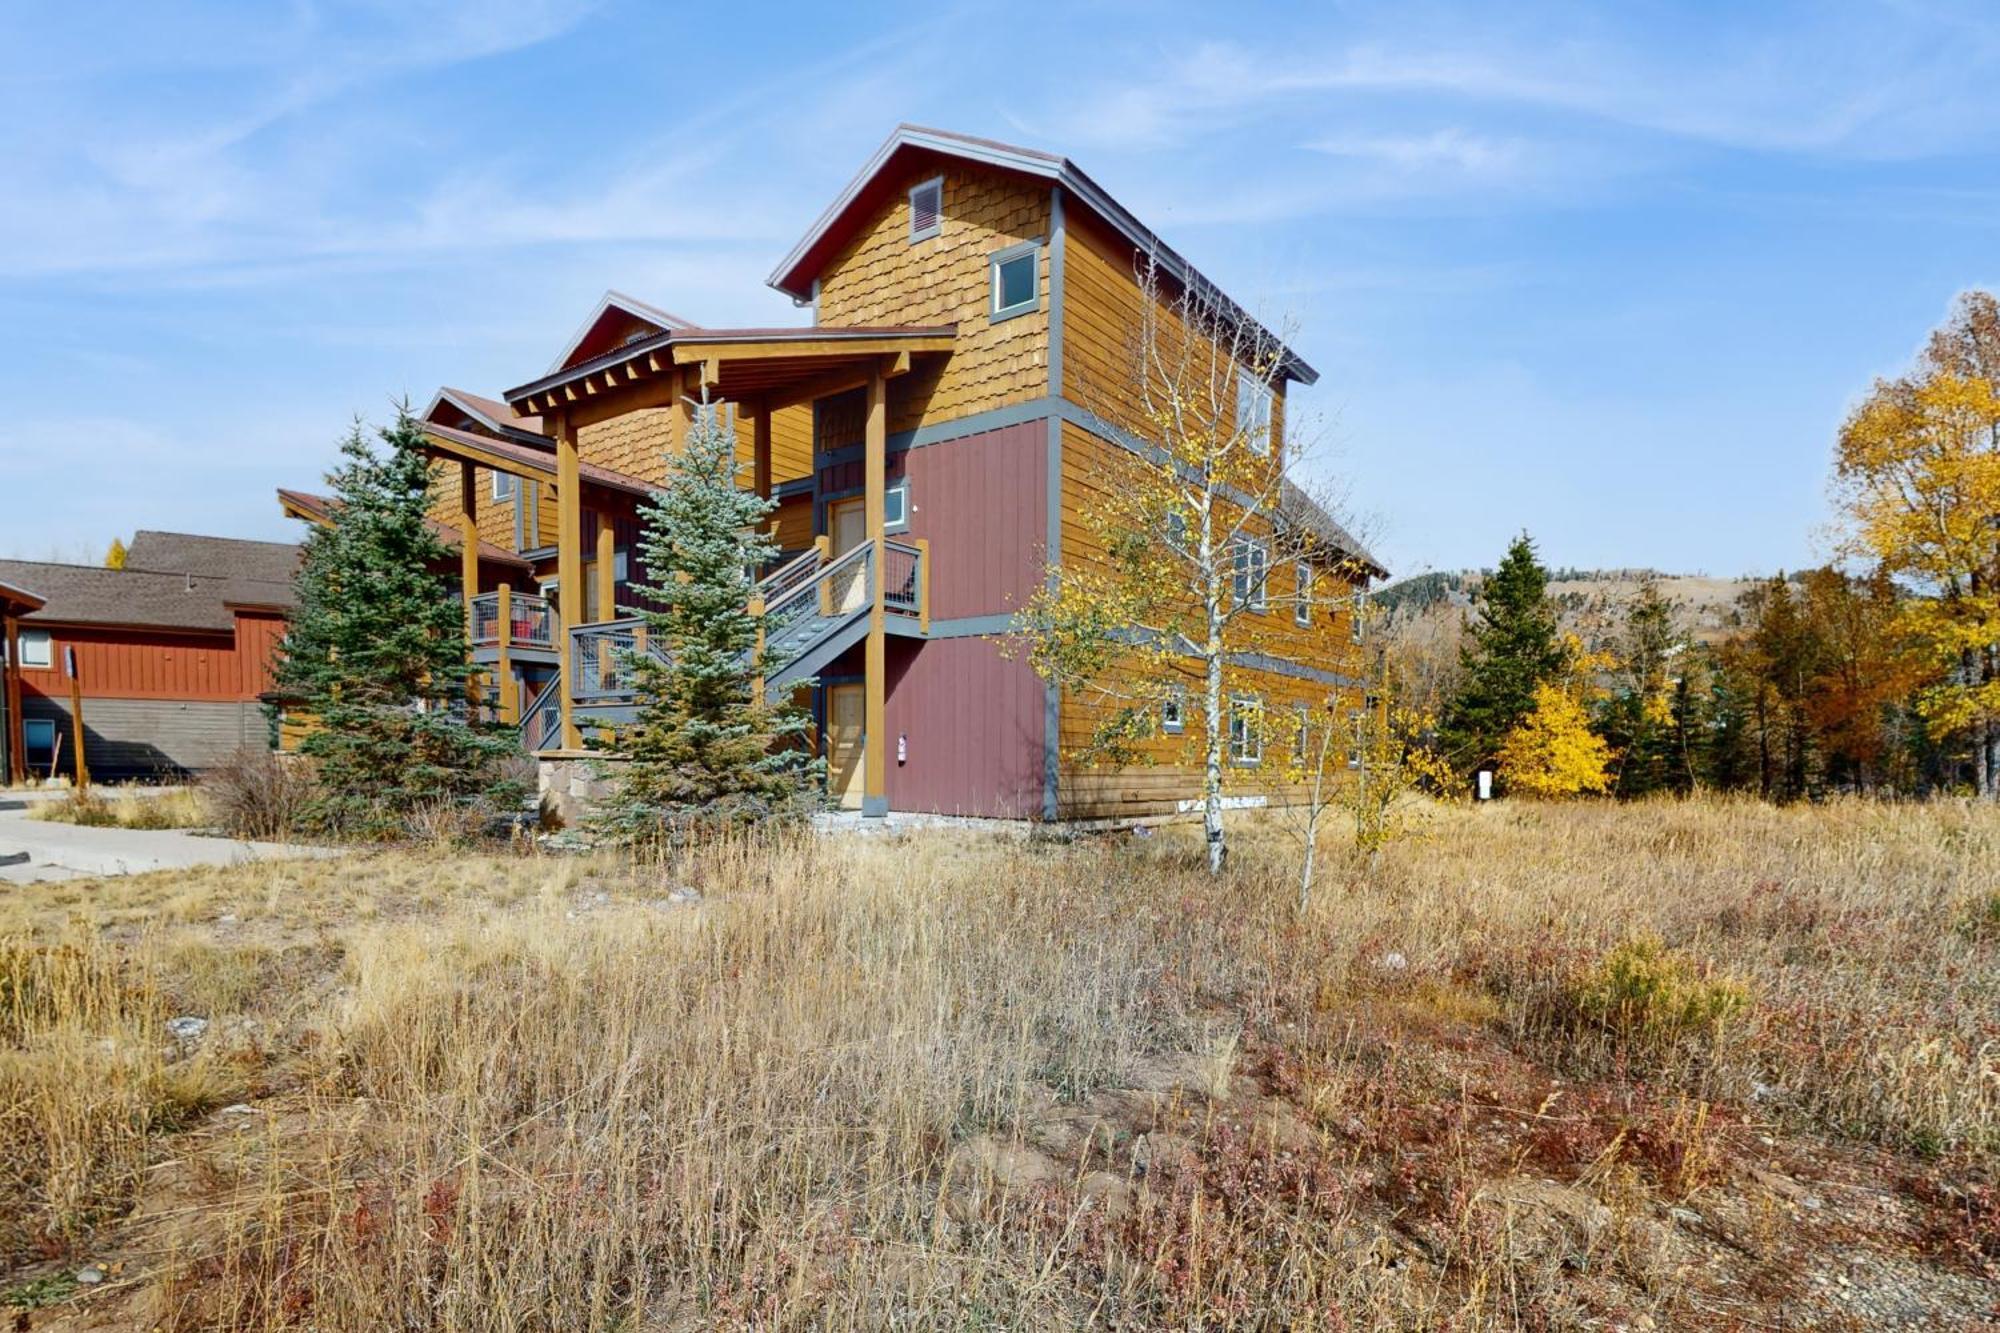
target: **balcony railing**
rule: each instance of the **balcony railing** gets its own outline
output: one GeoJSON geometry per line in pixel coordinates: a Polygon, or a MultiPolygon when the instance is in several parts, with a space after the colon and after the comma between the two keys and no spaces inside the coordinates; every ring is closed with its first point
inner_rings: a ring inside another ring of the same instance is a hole
{"type": "Polygon", "coordinates": [[[498,592],[478,595],[472,600],[470,625],[471,643],[473,647],[490,647],[503,645],[554,651],[558,640],[558,623],[554,608],[547,599],[533,594],[514,593],[510,595],[507,613],[503,619],[498,592]]]}
{"type": "Polygon", "coordinates": [[[885,558],[882,572],[885,609],[912,615],[920,614],[925,604],[923,580],[928,577],[923,550],[917,546],[890,540],[885,543],[885,558]]]}
{"type": "Polygon", "coordinates": [[[645,641],[644,619],[632,618],[577,627],[570,635],[572,696],[580,703],[605,702],[631,697],[635,689],[633,658],[642,650],[661,660],[667,660],[663,651],[645,641]]]}

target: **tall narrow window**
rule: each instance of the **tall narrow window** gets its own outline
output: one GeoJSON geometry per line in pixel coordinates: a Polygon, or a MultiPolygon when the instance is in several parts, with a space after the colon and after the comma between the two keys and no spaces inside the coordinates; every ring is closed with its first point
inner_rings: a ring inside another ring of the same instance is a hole
{"type": "Polygon", "coordinates": [[[991,294],[990,299],[991,319],[995,322],[1039,309],[1039,242],[1027,242],[992,254],[989,261],[991,294]]]}
{"type": "Polygon", "coordinates": [[[1236,604],[1257,611],[1263,611],[1267,605],[1268,565],[1269,550],[1262,542],[1247,538],[1237,538],[1232,544],[1233,568],[1233,591],[1236,604]]]}
{"type": "Polygon", "coordinates": [[[1272,446],[1272,389],[1265,381],[1248,369],[1239,368],[1237,389],[1236,424],[1250,446],[1258,453],[1269,453],[1272,446]]]}
{"type": "Polygon", "coordinates": [[[1247,766],[1259,765],[1262,755],[1262,703],[1255,695],[1238,695],[1231,698],[1228,717],[1230,758],[1232,763],[1247,766]]]}
{"type": "Polygon", "coordinates": [[[1161,703],[1161,728],[1164,734],[1175,735],[1184,734],[1187,696],[1185,686],[1176,685],[1171,687],[1161,703]]]}
{"type": "Polygon", "coordinates": [[[943,177],[937,177],[912,187],[909,193],[909,240],[913,243],[939,235],[941,230],[943,177]]]}
{"type": "Polygon", "coordinates": [[[1360,709],[1354,709],[1349,712],[1350,737],[1347,762],[1349,767],[1357,769],[1361,766],[1365,734],[1365,712],[1360,709]]]}
{"type": "Polygon", "coordinates": [[[1301,558],[1296,564],[1296,592],[1294,608],[1295,623],[1301,626],[1309,626],[1312,621],[1312,591],[1316,569],[1306,560],[1301,558]]]}
{"type": "Polygon", "coordinates": [[[496,470],[492,473],[491,496],[496,503],[510,501],[516,497],[518,480],[514,475],[496,470]]]}
{"type": "Polygon", "coordinates": [[[1310,750],[1312,709],[1308,704],[1298,704],[1294,706],[1295,724],[1294,758],[1303,769],[1308,761],[1310,750]]]}
{"type": "Polygon", "coordinates": [[[1363,586],[1357,586],[1352,597],[1350,622],[1350,635],[1352,642],[1359,644],[1363,641],[1368,608],[1367,589],[1363,586]]]}

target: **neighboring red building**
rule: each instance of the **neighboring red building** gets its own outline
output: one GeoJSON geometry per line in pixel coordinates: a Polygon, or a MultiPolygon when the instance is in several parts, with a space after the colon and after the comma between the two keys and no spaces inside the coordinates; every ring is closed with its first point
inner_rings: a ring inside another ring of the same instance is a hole
{"type": "Polygon", "coordinates": [[[71,668],[82,702],[87,764],[92,779],[113,781],[185,777],[217,763],[243,745],[268,746],[271,728],[257,697],[271,688],[271,663],[290,605],[298,548],[293,545],[142,531],[133,540],[124,569],[24,561],[0,561],[0,583],[31,591],[41,605],[18,615],[9,662],[10,686],[18,691],[19,710],[10,710],[9,764],[31,778],[74,773],[71,668]]]}

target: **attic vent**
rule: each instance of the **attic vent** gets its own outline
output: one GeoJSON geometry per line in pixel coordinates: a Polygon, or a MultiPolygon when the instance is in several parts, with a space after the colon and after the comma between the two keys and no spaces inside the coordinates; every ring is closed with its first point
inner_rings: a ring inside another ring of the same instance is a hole
{"type": "Polygon", "coordinates": [[[941,227],[943,177],[937,177],[919,184],[909,191],[910,215],[910,239],[912,243],[938,235],[941,227]]]}
{"type": "Polygon", "coordinates": [[[629,346],[643,340],[651,335],[652,330],[643,327],[632,330],[623,340],[621,346],[629,346]]]}

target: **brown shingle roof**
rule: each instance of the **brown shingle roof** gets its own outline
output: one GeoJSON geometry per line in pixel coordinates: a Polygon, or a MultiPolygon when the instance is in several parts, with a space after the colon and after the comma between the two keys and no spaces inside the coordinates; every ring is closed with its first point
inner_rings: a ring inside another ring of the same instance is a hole
{"type": "Polygon", "coordinates": [[[180,630],[229,631],[235,625],[230,603],[285,607],[292,604],[291,584],[283,581],[9,560],[0,562],[0,582],[33,587],[46,600],[42,608],[23,617],[25,623],[127,625],[180,630]]]}
{"type": "Polygon", "coordinates": [[[140,529],[128,549],[124,569],[204,575],[215,577],[290,582],[299,560],[299,547],[292,543],[256,541],[140,529]]]}

